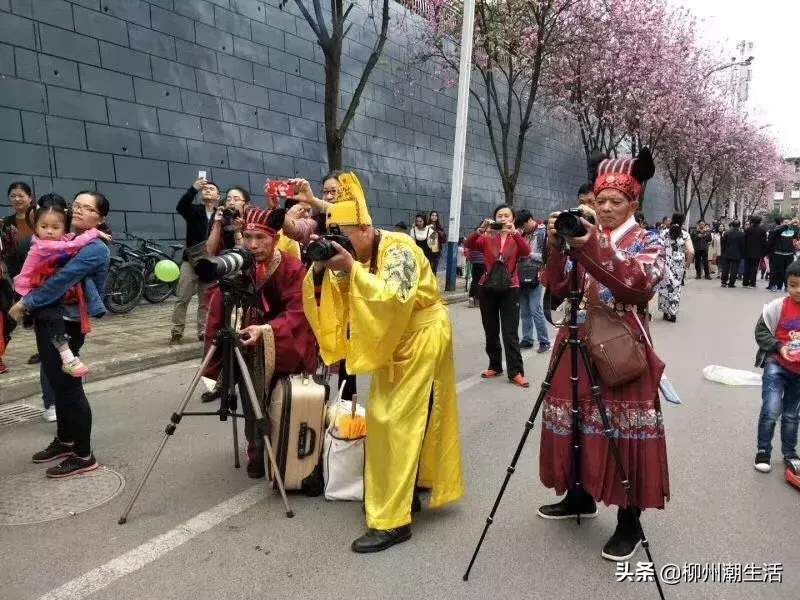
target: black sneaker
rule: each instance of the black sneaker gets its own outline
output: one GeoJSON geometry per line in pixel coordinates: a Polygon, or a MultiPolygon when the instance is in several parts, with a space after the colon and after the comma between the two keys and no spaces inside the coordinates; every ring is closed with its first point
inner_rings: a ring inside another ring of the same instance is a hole
{"type": "Polygon", "coordinates": [[[769,473],[771,470],[771,465],[770,463],[771,457],[769,453],[760,451],[756,455],[754,463],[754,468],[758,471],[762,473],[769,473]]]}
{"type": "Polygon", "coordinates": [[[785,466],[794,470],[796,465],[800,464],[800,457],[796,453],[789,455],[783,457],[783,461],[785,466]]]}
{"type": "Polygon", "coordinates": [[[259,479],[265,477],[266,471],[263,457],[263,453],[259,457],[252,460],[249,460],[246,469],[248,477],[252,479],[259,479]]]}
{"type": "Polygon", "coordinates": [[[35,463],[43,463],[48,462],[62,458],[65,458],[73,455],[74,444],[66,444],[61,442],[56,436],[47,448],[34,454],[31,460],[35,463]]]}
{"type": "Polygon", "coordinates": [[[549,352],[551,349],[551,345],[549,344],[543,344],[545,345],[540,345],[537,350],[537,353],[542,354],[549,352]]]}
{"type": "Polygon", "coordinates": [[[172,332],[174,333],[171,334],[170,345],[178,345],[182,343],[182,334],[172,332]]]}
{"type": "Polygon", "coordinates": [[[555,520],[560,520],[576,518],[579,513],[582,518],[595,518],[598,513],[596,502],[588,493],[584,492],[575,493],[571,489],[560,502],[554,504],[541,506],[537,511],[537,515],[544,519],[555,520]]]}
{"type": "Polygon", "coordinates": [[[220,399],[222,394],[222,390],[216,387],[209,391],[204,392],[201,396],[201,403],[209,403],[214,401],[220,399]]]}
{"type": "Polygon", "coordinates": [[[533,342],[525,341],[524,341],[520,343],[520,349],[530,349],[534,347],[534,346],[533,342]]]}
{"type": "Polygon", "coordinates": [[[618,562],[630,559],[635,553],[641,543],[641,537],[639,534],[637,525],[631,509],[618,509],[618,523],[615,531],[603,548],[601,556],[608,560],[618,562]]]}
{"type": "Polygon", "coordinates": [[[352,543],[351,548],[353,552],[360,553],[371,553],[383,551],[396,544],[404,542],[410,539],[412,534],[409,524],[395,529],[383,530],[369,529],[366,533],[352,543]]]}
{"type": "Polygon", "coordinates": [[[69,457],[58,465],[47,469],[46,474],[48,478],[63,478],[81,474],[97,469],[100,466],[92,454],[87,458],[83,458],[73,455],[69,457]]]}

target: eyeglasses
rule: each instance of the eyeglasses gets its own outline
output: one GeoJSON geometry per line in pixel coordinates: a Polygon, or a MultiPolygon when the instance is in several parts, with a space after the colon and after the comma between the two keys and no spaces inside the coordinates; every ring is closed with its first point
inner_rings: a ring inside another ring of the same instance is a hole
{"type": "Polygon", "coordinates": [[[336,195],[338,188],[336,189],[322,189],[323,195],[336,195]]]}
{"type": "Polygon", "coordinates": [[[99,211],[92,207],[86,204],[76,202],[72,204],[71,203],[70,208],[73,212],[78,213],[88,212],[100,215],[99,211]]]}

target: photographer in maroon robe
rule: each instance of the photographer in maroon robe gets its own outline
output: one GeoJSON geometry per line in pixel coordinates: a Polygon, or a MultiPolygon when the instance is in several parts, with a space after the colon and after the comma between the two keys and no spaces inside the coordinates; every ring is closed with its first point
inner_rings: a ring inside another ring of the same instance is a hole
{"type": "MultiPolygon", "coordinates": [[[[580,237],[566,239],[577,265],[583,297],[578,315],[579,337],[586,340],[586,298],[597,299],[620,316],[634,335],[630,342],[641,344],[648,367],[639,378],[625,384],[612,387],[598,380],[615,439],[622,457],[622,466],[631,485],[632,499],[631,504],[617,474],[616,466],[598,409],[591,395],[589,382],[583,363],[579,362],[579,418],[581,425],[581,489],[573,489],[572,402],[569,359],[560,361],[544,403],[540,453],[540,479],[544,485],[565,496],[559,503],[540,507],[537,514],[544,519],[565,519],[597,516],[597,501],[618,506],[618,525],[602,551],[602,557],[615,561],[628,560],[642,542],[636,518],[645,508],[663,508],[669,497],[669,487],[665,435],[658,388],[664,364],[645,341],[648,303],[663,275],[665,267],[665,252],[659,237],[639,226],[634,217],[644,182],[654,175],[654,165],[649,150],[644,148],[637,159],[606,160],[600,163],[594,187],[597,227],[582,219],[588,233],[580,237]]],[[[556,212],[548,220],[548,258],[545,272],[549,292],[560,299],[568,296],[572,263],[565,254],[555,227],[556,212]]],[[[556,347],[568,336],[567,316],[557,334],[556,347]]]]}
{"type": "MultiPolygon", "coordinates": [[[[305,317],[302,301],[302,283],[307,270],[299,260],[276,249],[275,244],[278,234],[275,224],[279,227],[284,217],[280,214],[250,206],[245,213],[242,234],[243,245],[253,254],[255,265],[250,273],[257,292],[258,306],[247,307],[243,316],[241,334],[243,344],[248,351],[245,356],[256,393],[263,409],[277,379],[291,374],[312,373],[316,371],[318,359],[315,337],[305,317]]],[[[259,478],[265,475],[263,438],[258,434],[250,403],[245,401],[242,407],[245,417],[245,433],[248,443],[248,477],[259,478]]],[[[205,333],[205,353],[210,347],[216,334],[222,326],[223,312],[221,291],[217,287],[209,296],[208,315],[205,333]]],[[[222,363],[218,360],[210,364],[203,376],[216,379],[222,363]]]]}

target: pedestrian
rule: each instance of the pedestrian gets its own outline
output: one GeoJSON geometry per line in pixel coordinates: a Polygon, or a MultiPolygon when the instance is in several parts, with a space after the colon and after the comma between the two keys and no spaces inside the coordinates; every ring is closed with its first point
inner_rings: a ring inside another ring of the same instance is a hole
{"type": "Polygon", "coordinates": [[[459,239],[458,246],[457,265],[456,269],[456,273],[457,277],[464,277],[464,270],[466,263],[466,258],[464,245],[466,238],[463,237],[459,239]]]}
{"type": "Polygon", "coordinates": [[[531,254],[526,257],[520,257],[517,262],[518,278],[520,282],[520,297],[522,338],[520,344],[520,349],[528,349],[534,347],[533,332],[535,326],[538,345],[537,353],[547,353],[551,347],[543,306],[544,286],[539,284],[539,275],[543,262],[543,256],[546,245],[546,228],[544,223],[538,224],[529,211],[523,209],[517,215],[516,226],[531,247],[531,254]]]}
{"type": "Polygon", "coordinates": [[[531,251],[529,244],[514,226],[515,215],[512,208],[504,204],[496,208],[493,215],[494,220],[486,219],[477,230],[467,238],[466,247],[484,252],[485,272],[480,282],[480,308],[486,343],[486,352],[489,358],[489,367],[480,374],[483,379],[494,378],[503,373],[503,348],[505,349],[508,380],[516,385],[525,388],[529,387],[529,382],[524,376],[524,368],[519,345],[520,291],[516,266],[518,259],[529,255],[531,251]],[[503,343],[501,347],[501,331],[503,343]]]}
{"type": "MultiPolygon", "coordinates": [[[[76,236],[68,231],[70,217],[66,209],[66,203],[48,202],[45,197],[35,211],[33,221],[35,232],[32,243],[20,273],[14,279],[14,288],[19,295],[25,296],[57,274],[63,266],[83,248],[96,239],[100,238],[107,243],[111,240],[110,236],[92,228],[76,236]]],[[[70,376],[78,378],[84,377],[88,372],[88,368],[70,349],[64,321],[65,313],[60,302],[52,305],[29,311],[31,316],[47,334],[52,344],[58,351],[62,361],[62,370],[70,376]]],[[[74,294],[73,303],[81,304],[81,331],[85,334],[89,332],[88,314],[85,309],[85,300],[80,299],[81,294],[74,294]]]]}
{"type": "Polygon", "coordinates": [[[401,221],[395,224],[395,226],[394,231],[398,233],[403,233],[407,234],[408,232],[408,227],[404,221],[401,221]]]}
{"type": "Polygon", "coordinates": [[[712,224],[709,254],[711,266],[711,272],[718,280],[721,275],[721,238],[722,236],[721,225],[718,221],[712,224]]]}
{"type": "Polygon", "coordinates": [[[10,334],[16,327],[16,321],[8,316],[8,312],[15,302],[16,298],[8,265],[10,260],[14,260],[17,244],[17,229],[12,225],[7,225],[0,219],[0,375],[9,371],[3,360],[10,338],[10,334]]]}
{"type": "Polygon", "coordinates": [[[591,208],[594,208],[595,197],[593,187],[591,183],[587,183],[580,186],[577,193],[577,197],[579,205],[587,206],[591,208]]]}
{"type": "Polygon", "coordinates": [[[755,469],[764,473],[771,472],[772,440],[777,420],[781,418],[781,452],[786,463],[797,459],[798,425],[800,406],[800,261],[795,261],[786,270],[786,282],[787,295],[765,305],[756,325],[755,337],[758,348],[755,366],[763,367],[762,386],[762,401],[757,430],[757,451],[754,463],[755,469]]]}
{"type": "Polygon", "coordinates": [[[769,233],[768,241],[770,278],[768,290],[774,292],[780,291],[784,285],[786,268],[794,261],[794,241],[798,234],[796,228],[792,224],[790,220],[776,217],[776,227],[769,233]]]}
{"type": "Polygon", "coordinates": [[[196,332],[197,340],[203,341],[207,313],[204,298],[208,284],[202,283],[195,272],[195,268],[199,260],[208,255],[206,245],[215,212],[216,206],[220,199],[220,191],[217,185],[205,179],[205,174],[201,172],[200,177],[188,189],[179,200],[176,209],[177,213],[183,217],[186,223],[186,241],[176,293],[177,298],[172,317],[171,345],[181,344],[185,328],[188,306],[193,296],[197,295],[198,302],[196,332]],[[199,191],[203,204],[195,204],[194,200],[199,191]]]}
{"type": "Polygon", "coordinates": [[[745,232],[745,264],[742,287],[751,287],[755,289],[760,260],[768,253],[767,236],[766,230],[761,224],[763,219],[759,216],[755,215],[750,217],[749,221],[750,225],[745,232]]]}
{"type": "Polygon", "coordinates": [[[340,248],[338,254],[328,261],[315,263],[303,284],[304,311],[319,343],[321,356],[327,364],[345,357],[355,372],[372,374],[366,413],[368,436],[364,469],[364,504],[368,531],[352,543],[351,548],[356,553],[379,552],[411,538],[412,513],[422,508],[414,486],[430,489],[430,508],[456,501],[463,495],[463,483],[451,321],[440,296],[438,281],[421,248],[406,235],[374,229],[362,189],[355,174],[343,174],[340,179],[346,199],[328,208],[328,226],[338,226],[354,248],[353,254],[340,248]],[[343,303],[350,311],[338,310],[343,303]]]}
{"type": "Polygon", "coordinates": [[[735,282],[737,277],[739,265],[745,251],[745,238],[744,233],[740,228],[740,223],[737,219],[731,222],[729,230],[722,236],[721,243],[721,258],[722,262],[721,273],[721,287],[736,288],[735,282]]]}
{"type": "Polygon", "coordinates": [[[712,239],[711,229],[702,218],[697,222],[697,226],[691,238],[695,253],[694,258],[696,275],[696,279],[700,279],[703,275],[705,279],[710,280],[709,250],[711,245],[712,239]]]}
{"type": "MultiPolygon", "coordinates": [[[[479,283],[482,278],[485,271],[485,259],[483,251],[479,249],[472,249],[467,246],[465,240],[465,252],[470,263],[471,272],[470,275],[470,283],[468,293],[469,298],[468,303],[468,307],[478,307],[480,303],[479,283]]],[[[480,226],[477,226],[474,231],[478,230],[480,226]]]]}
{"type": "Polygon", "coordinates": [[[676,212],[671,219],[671,224],[668,230],[662,234],[662,242],[665,248],[666,270],[659,289],[658,311],[663,313],[664,320],[671,322],[676,322],[680,304],[683,282],[687,264],[691,264],[694,257],[694,248],[689,233],[682,229],[684,221],[684,215],[676,212]]]}
{"type": "Polygon", "coordinates": [[[431,230],[428,241],[430,252],[431,265],[434,273],[437,273],[443,247],[447,240],[447,235],[445,230],[441,225],[439,213],[436,211],[432,211],[429,215],[427,224],[430,226],[431,230]]]}
{"type": "Polygon", "coordinates": [[[424,213],[418,213],[415,218],[414,226],[411,231],[411,236],[417,245],[431,264],[433,259],[429,242],[429,240],[432,236],[438,238],[430,226],[426,224],[427,219],[424,213]]]}
{"type": "MultiPolygon", "coordinates": [[[[659,382],[665,366],[649,345],[638,342],[639,335],[646,335],[646,307],[666,269],[661,238],[637,226],[634,217],[643,183],[655,173],[650,151],[644,148],[636,160],[623,159],[601,162],[595,184],[597,226],[584,221],[588,233],[580,237],[567,239],[575,263],[569,262],[555,228],[556,213],[551,214],[548,223],[548,260],[546,266],[549,293],[559,299],[569,295],[572,268],[578,268],[578,279],[585,297],[594,300],[577,314],[579,339],[586,339],[586,317],[596,310],[615,310],[635,337],[631,336],[629,343],[637,344],[646,357],[640,376],[624,385],[609,385],[601,379],[598,390],[592,389],[582,367],[578,377],[578,422],[582,424],[580,473],[573,472],[574,443],[571,366],[567,356],[557,364],[544,400],[539,458],[541,483],[565,496],[558,503],[540,507],[537,514],[546,519],[592,518],[598,514],[597,502],[618,506],[616,530],[602,549],[601,556],[611,561],[623,561],[632,557],[642,540],[637,518],[647,508],[663,509],[670,496],[665,435],[659,396],[659,382]],[[605,431],[594,396],[597,391],[601,392],[613,431],[605,431]],[[609,447],[609,437],[616,440],[622,464],[617,464],[609,447]],[[625,472],[625,482],[620,481],[620,466],[625,472]]],[[[568,327],[562,326],[556,338],[556,347],[568,339],[568,327]]]]}
{"type": "MultiPolygon", "coordinates": [[[[47,448],[33,455],[33,462],[42,463],[64,458],[60,464],[45,471],[49,478],[62,478],[96,469],[98,465],[91,448],[92,411],[84,391],[82,379],[70,376],[62,370],[62,360],[58,351],[52,344],[47,331],[40,322],[34,321],[34,329],[42,366],[54,392],[57,417],[57,435],[47,448]]],[[[81,326],[81,311],[78,305],[64,303],[64,298],[72,287],[80,283],[85,301],[85,311],[91,318],[105,315],[102,293],[105,289],[110,253],[106,244],[97,238],[85,246],[52,277],[48,280],[46,285],[33,290],[20,300],[27,313],[61,301],[65,317],[65,327],[72,353],[78,356],[86,338],[81,326]]],[[[79,235],[93,228],[101,228],[110,210],[109,201],[100,193],[93,190],[77,193],[71,207],[73,231],[79,235]]],[[[63,199],[54,195],[54,199],[63,203],[63,199]]]]}

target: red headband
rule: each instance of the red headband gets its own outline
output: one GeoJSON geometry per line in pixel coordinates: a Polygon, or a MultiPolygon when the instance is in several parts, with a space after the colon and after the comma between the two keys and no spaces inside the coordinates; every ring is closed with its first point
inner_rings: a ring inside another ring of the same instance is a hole
{"type": "Polygon", "coordinates": [[[272,236],[276,236],[279,232],[269,225],[269,217],[271,212],[257,207],[250,207],[246,212],[244,218],[244,231],[265,233],[272,236]]]}

